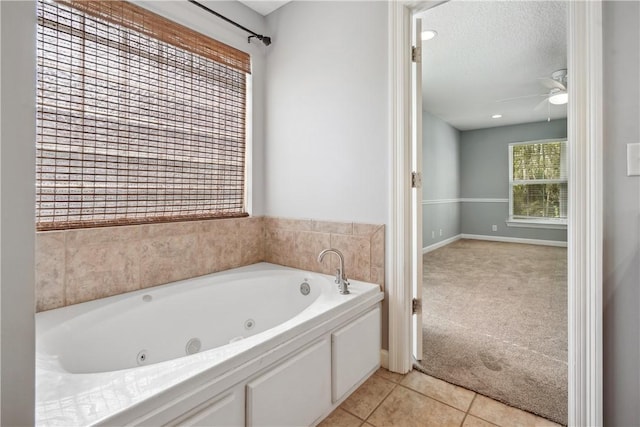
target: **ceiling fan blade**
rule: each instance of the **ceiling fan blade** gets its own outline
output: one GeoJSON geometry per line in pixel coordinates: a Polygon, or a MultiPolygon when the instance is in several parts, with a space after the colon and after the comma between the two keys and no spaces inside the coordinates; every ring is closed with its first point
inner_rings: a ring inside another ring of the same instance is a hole
{"type": "Polygon", "coordinates": [[[507,102],[516,100],[543,96],[547,98],[548,94],[535,94],[533,95],[528,95],[510,98],[502,99],[495,101],[499,103],[502,102],[507,102]]]}
{"type": "Polygon", "coordinates": [[[546,106],[549,102],[548,103],[548,98],[546,98],[543,100],[534,107],[534,111],[539,111],[546,106]]]}
{"type": "Polygon", "coordinates": [[[562,90],[564,91],[568,90],[566,88],[563,84],[556,80],[554,80],[550,78],[540,78],[538,79],[541,83],[541,84],[549,89],[557,88],[562,90]]]}

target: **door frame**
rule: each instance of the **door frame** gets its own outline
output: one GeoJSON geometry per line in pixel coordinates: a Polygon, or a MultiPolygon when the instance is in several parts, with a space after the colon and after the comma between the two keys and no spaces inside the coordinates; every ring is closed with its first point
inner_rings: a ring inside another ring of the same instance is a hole
{"type": "MultiPolygon", "coordinates": [[[[602,426],[602,222],[603,218],[602,185],[602,136],[603,132],[602,105],[602,0],[593,0],[586,2],[568,2],[568,77],[570,84],[567,124],[568,129],[569,199],[567,244],[568,252],[568,425],[602,426]]],[[[389,313],[389,339],[388,366],[391,371],[405,373],[412,369],[411,299],[412,283],[410,265],[405,259],[412,253],[411,204],[411,94],[411,21],[413,14],[443,2],[398,0],[389,2],[389,80],[391,156],[389,271],[388,301],[389,313]]]]}

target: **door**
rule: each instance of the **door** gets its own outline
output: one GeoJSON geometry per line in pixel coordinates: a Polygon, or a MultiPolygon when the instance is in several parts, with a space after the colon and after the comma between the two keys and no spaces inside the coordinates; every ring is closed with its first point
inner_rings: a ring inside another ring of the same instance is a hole
{"type": "Polygon", "coordinates": [[[412,64],[412,127],[411,162],[412,172],[411,211],[411,233],[412,237],[411,268],[412,299],[414,308],[411,321],[413,340],[412,353],[416,360],[422,360],[422,292],[423,270],[422,247],[422,143],[422,62],[421,58],[422,48],[421,30],[422,24],[421,19],[414,20],[412,64]]]}

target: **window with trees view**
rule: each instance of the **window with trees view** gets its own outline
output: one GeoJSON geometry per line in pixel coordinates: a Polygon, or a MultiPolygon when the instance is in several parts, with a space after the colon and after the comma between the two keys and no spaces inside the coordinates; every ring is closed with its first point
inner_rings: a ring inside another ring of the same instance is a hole
{"type": "Polygon", "coordinates": [[[567,211],[567,179],[566,156],[566,141],[556,141],[540,141],[509,144],[510,174],[509,178],[510,196],[510,220],[515,220],[557,223],[561,224],[566,223],[567,211]]]}
{"type": "Polygon", "coordinates": [[[245,164],[247,79],[250,72],[249,55],[125,1],[38,0],[37,59],[36,221],[38,230],[46,230],[197,219],[246,216],[245,189],[245,164]]]}

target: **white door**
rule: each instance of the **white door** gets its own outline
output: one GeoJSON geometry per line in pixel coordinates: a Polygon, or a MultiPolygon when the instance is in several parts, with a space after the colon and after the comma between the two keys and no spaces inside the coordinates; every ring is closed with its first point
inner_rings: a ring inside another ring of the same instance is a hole
{"type": "Polygon", "coordinates": [[[412,190],[411,203],[412,207],[411,212],[412,246],[411,257],[411,278],[413,303],[416,309],[412,315],[413,355],[416,360],[422,360],[422,292],[423,270],[422,247],[422,179],[422,64],[421,56],[422,50],[421,28],[422,24],[420,19],[414,19],[412,76],[412,138],[411,161],[414,178],[412,180],[414,184],[412,190]]]}

